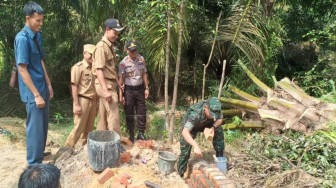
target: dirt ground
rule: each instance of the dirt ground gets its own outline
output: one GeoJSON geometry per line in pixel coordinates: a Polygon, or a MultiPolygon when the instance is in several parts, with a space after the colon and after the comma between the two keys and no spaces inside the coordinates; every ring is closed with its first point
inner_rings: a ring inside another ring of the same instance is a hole
{"type": "MultiPolygon", "coordinates": [[[[90,167],[88,160],[88,153],[86,145],[82,146],[77,145],[73,149],[62,146],[62,143],[57,143],[57,142],[63,134],[53,131],[48,131],[48,137],[46,151],[51,151],[52,155],[45,158],[43,163],[54,163],[61,171],[61,183],[63,188],[72,187],[70,188],[79,187],[110,187],[113,182],[113,178],[107,181],[104,185],[100,185],[97,179],[100,173],[94,172],[90,167]]],[[[2,157],[0,159],[0,185],[4,187],[17,187],[19,176],[27,166],[26,160],[25,139],[25,124],[24,120],[13,118],[0,118],[0,130],[2,130],[2,134],[0,134],[0,150],[2,157]],[[9,131],[15,138],[11,141],[10,136],[3,133],[9,131]]],[[[159,171],[157,163],[159,150],[168,150],[175,152],[178,156],[179,148],[179,144],[175,142],[174,147],[164,145],[164,143],[154,142],[155,150],[147,149],[141,149],[138,158],[132,158],[130,163],[121,165],[117,168],[114,168],[115,175],[126,173],[132,176],[132,182],[147,181],[160,185],[162,187],[187,187],[184,180],[175,172],[168,175],[163,174],[159,171]],[[142,157],[146,159],[148,163],[144,164],[141,161],[142,157]]],[[[123,145],[128,150],[133,149],[131,147],[123,145]]]]}
{"type": "MultiPolygon", "coordinates": [[[[247,146],[247,141],[238,141],[234,143],[225,143],[225,155],[233,168],[226,173],[227,177],[235,182],[238,187],[254,187],[258,188],[263,187],[314,187],[318,180],[301,171],[296,170],[288,171],[281,171],[279,165],[268,160],[250,158],[244,150],[247,146]]],[[[97,187],[110,187],[113,182],[113,177],[103,185],[98,184],[97,176],[100,174],[91,170],[88,160],[87,147],[77,146],[73,149],[63,147],[64,143],[60,143],[63,132],[50,128],[48,134],[47,146],[46,151],[51,151],[52,155],[44,159],[44,163],[54,163],[61,171],[61,185],[66,188],[88,187],[86,188],[97,187]]],[[[0,160],[0,187],[17,187],[19,176],[27,166],[26,159],[24,120],[16,118],[0,118],[0,151],[1,155],[0,160]],[[5,131],[13,133],[9,136],[5,131]]],[[[171,151],[179,156],[179,144],[176,140],[173,145],[169,145],[161,141],[155,141],[154,145],[156,149],[154,151],[150,149],[141,149],[138,158],[132,158],[130,163],[121,165],[117,168],[112,169],[116,175],[126,173],[132,176],[132,182],[145,181],[149,181],[164,187],[188,187],[183,179],[175,172],[168,175],[163,174],[159,171],[157,163],[159,150],[171,151]],[[142,157],[147,160],[147,165],[141,162],[142,157]]],[[[197,141],[201,146],[204,160],[199,160],[191,154],[191,160],[188,162],[194,165],[205,161],[211,167],[213,163],[213,157],[214,151],[212,147],[212,143],[198,137],[197,141]]],[[[124,146],[127,150],[131,150],[131,147],[124,146]]],[[[51,124],[50,126],[56,126],[51,124]]]]}

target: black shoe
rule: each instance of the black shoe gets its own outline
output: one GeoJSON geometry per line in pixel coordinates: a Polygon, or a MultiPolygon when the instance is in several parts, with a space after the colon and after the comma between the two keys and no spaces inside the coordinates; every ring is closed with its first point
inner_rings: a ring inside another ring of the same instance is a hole
{"type": "Polygon", "coordinates": [[[51,152],[45,152],[43,153],[44,157],[51,155],[51,152]]]}
{"type": "Polygon", "coordinates": [[[123,146],[120,145],[120,153],[122,153],[126,151],[123,147],[123,146]]]}
{"type": "Polygon", "coordinates": [[[146,140],[146,138],[143,131],[139,131],[139,133],[137,137],[137,140],[146,140]]]}
{"type": "Polygon", "coordinates": [[[133,144],[134,142],[134,132],[132,133],[131,131],[130,133],[129,139],[133,144]]]}

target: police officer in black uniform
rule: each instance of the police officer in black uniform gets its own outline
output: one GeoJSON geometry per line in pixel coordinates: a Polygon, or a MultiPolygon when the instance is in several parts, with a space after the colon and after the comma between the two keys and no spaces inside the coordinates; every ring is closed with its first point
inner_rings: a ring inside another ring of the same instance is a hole
{"type": "Polygon", "coordinates": [[[123,90],[119,90],[119,101],[123,104],[125,108],[126,120],[127,127],[130,135],[130,140],[134,143],[134,110],[136,111],[138,128],[139,133],[136,139],[145,140],[144,132],[146,128],[146,108],[145,99],[147,99],[149,95],[149,91],[147,75],[147,71],[145,61],[143,57],[137,53],[137,46],[134,41],[130,40],[126,45],[126,50],[128,54],[120,63],[119,69],[120,85],[124,85],[124,94],[123,90]]]}

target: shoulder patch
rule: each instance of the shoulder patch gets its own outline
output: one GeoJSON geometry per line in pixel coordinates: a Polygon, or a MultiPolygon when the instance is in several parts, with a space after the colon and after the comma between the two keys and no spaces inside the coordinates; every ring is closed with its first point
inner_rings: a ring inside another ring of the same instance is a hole
{"type": "Polygon", "coordinates": [[[83,62],[81,61],[77,63],[74,65],[78,66],[82,65],[83,62]]]}
{"type": "Polygon", "coordinates": [[[99,41],[96,46],[95,49],[98,47],[103,47],[104,43],[105,42],[99,41]]]}

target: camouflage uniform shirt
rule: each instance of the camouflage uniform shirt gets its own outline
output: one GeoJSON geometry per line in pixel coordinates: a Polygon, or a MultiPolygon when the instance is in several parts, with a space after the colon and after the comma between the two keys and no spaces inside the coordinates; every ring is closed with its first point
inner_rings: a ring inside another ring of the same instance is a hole
{"type": "MultiPolygon", "coordinates": [[[[189,108],[185,114],[183,119],[182,122],[183,127],[181,128],[185,127],[190,131],[200,131],[205,127],[210,125],[211,127],[214,122],[214,119],[207,119],[206,115],[204,111],[204,107],[206,104],[209,108],[208,100],[206,100],[195,104],[189,108]]],[[[221,119],[224,117],[223,116],[220,111],[217,111],[215,115],[216,115],[217,119],[221,119]]]]}

